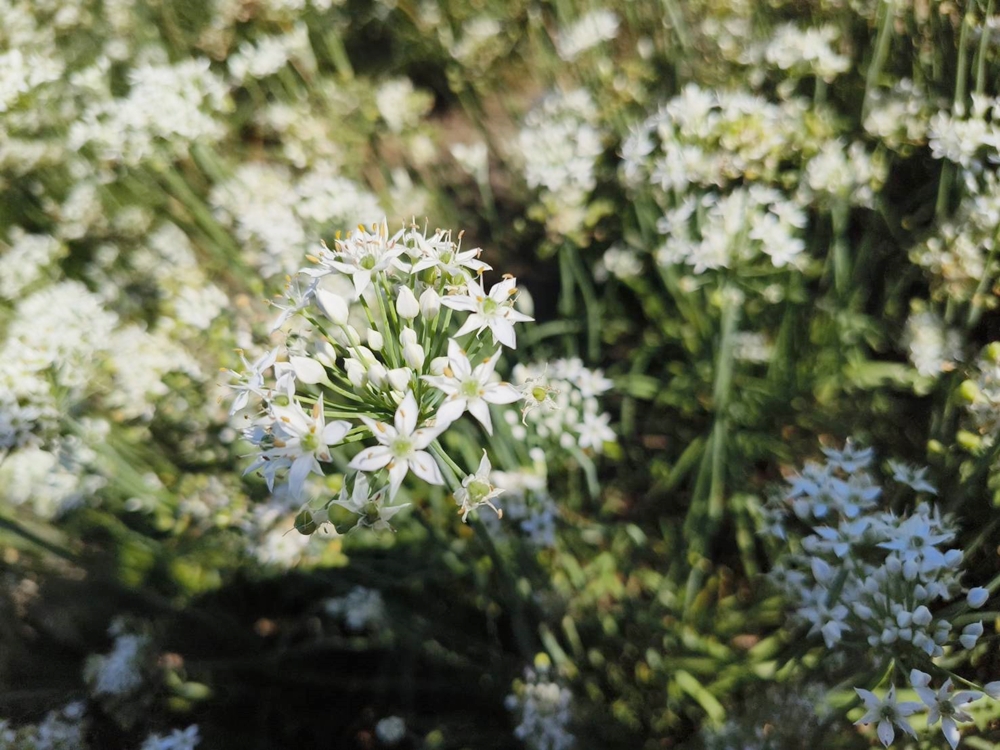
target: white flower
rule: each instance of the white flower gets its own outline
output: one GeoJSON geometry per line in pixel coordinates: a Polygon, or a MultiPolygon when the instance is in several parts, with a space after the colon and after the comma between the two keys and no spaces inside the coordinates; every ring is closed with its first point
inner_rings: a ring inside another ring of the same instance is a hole
{"type": "Polygon", "coordinates": [[[462,521],[465,522],[469,512],[483,505],[490,507],[497,514],[498,518],[502,518],[502,511],[493,504],[491,500],[503,493],[504,489],[494,487],[490,481],[490,474],[493,468],[484,449],[482,459],[475,474],[467,475],[462,481],[462,487],[455,492],[455,500],[460,506],[459,511],[462,515],[462,521]]]}
{"type": "Polygon", "coordinates": [[[326,424],[323,409],[323,398],[321,394],[309,415],[305,412],[299,402],[293,400],[288,406],[272,405],[271,409],[274,420],[274,447],[264,454],[269,458],[281,458],[292,461],[289,472],[289,490],[294,497],[301,497],[306,477],[311,473],[323,474],[319,461],[329,462],[331,458],[328,446],[340,443],[351,428],[351,424],[343,419],[326,424]]]}
{"type": "Polygon", "coordinates": [[[440,433],[447,424],[417,429],[419,410],[412,391],[408,391],[395,413],[394,426],[366,417],[360,417],[381,445],[362,450],[350,463],[350,468],[368,472],[375,471],[385,467],[389,473],[390,499],[395,497],[404,478],[410,470],[429,483],[439,485],[445,483],[434,457],[424,450],[440,433]]]}
{"type": "Polygon", "coordinates": [[[455,336],[459,337],[474,331],[478,334],[488,327],[491,331],[495,341],[510,348],[516,348],[516,339],[513,323],[529,321],[534,319],[515,310],[510,299],[516,292],[516,279],[510,277],[493,286],[487,296],[482,285],[476,280],[469,280],[466,285],[467,295],[448,295],[442,299],[442,304],[452,309],[472,312],[455,336]]]}
{"type": "Polygon", "coordinates": [[[888,462],[889,467],[893,474],[893,480],[907,485],[917,492],[927,492],[931,494],[937,494],[937,489],[924,477],[927,471],[927,467],[920,467],[911,465],[898,461],[890,459],[888,462]]]}
{"type": "Polygon", "coordinates": [[[237,391],[230,410],[231,416],[247,406],[250,394],[264,398],[264,380],[263,373],[269,369],[275,362],[278,350],[273,349],[264,354],[252,363],[248,362],[243,352],[239,353],[245,368],[245,372],[241,373],[229,371],[232,376],[238,381],[230,386],[237,391]]]}
{"type": "Polygon", "coordinates": [[[389,237],[387,224],[384,219],[381,224],[373,227],[373,231],[369,232],[360,227],[345,240],[338,240],[335,245],[336,250],[331,252],[324,247],[316,259],[316,265],[302,269],[302,273],[314,277],[321,277],[336,271],[351,277],[357,298],[371,285],[372,277],[379,272],[385,272],[392,268],[403,270],[407,267],[399,260],[399,256],[406,250],[405,244],[399,241],[403,234],[403,230],[398,231],[394,236],[389,237]]]}
{"type": "Polygon", "coordinates": [[[921,708],[919,703],[913,702],[897,703],[895,695],[895,686],[891,686],[884,699],[880,699],[868,690],[858,688],[854,689],[864,702],[867,713],[855,723],[868,725],[877,721],[877,734],[884,746],[888,747],[892,742],[895,735],[893,723],[912,737],[916,737],[915,731],[905,719],[921,708]]]}
{"type": "Polygon", "coordinates": [[[490,382],[499,355],[499,351],[474,368],[466,354],[455,340],[450,339],[448,349],[449,366],[441,376],[421,376],[424,380],[448,395],[438,411],[438,420],[449,424],[457,419],[467,410],[481,423],[488,433],[492,435],[492,422],[488,404],[511,404],[521,399],[521,393],[509,383],[490,382]]]}
{"type": "MultiPolygon", "coordinates": [[[[914,684],[914,688],[923,702],[929,709],[927,720],[928,727],[940,719],[942,731],[946,739],[953,750],[957,747],[960,737],[960,733],[955,721],[968,722],[974,721],[972,717],[961,708],[983,697],[983,693],[976,691],[960,691],[950,696],[953,681],[949,678],[936,693],[925,684],[914,684]]],[[[923,673],[919,673],[920,678],[924,677],[923,673]]]]}

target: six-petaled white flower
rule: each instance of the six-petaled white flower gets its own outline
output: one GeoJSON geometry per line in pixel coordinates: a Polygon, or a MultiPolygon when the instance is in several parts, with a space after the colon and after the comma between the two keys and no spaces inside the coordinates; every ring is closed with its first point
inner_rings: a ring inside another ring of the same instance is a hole
{"type": "Polygon", "coordinates": [[[460,506],[459,511],[462,515],[462,521],[465,522],[470,511],[484,505],[489,507],[497,514],[498,518],[502,517],[502,511],[492,503],[492,499],[500,495],[505,490],[494,486],[490,482],[492,466],[484,449],[482,458],[475,474],[468,475],[463,479],[461,488],[455,491],[455,500],[460,506]]]}
{"type": "Polygon", "coordinates": [[[873,692],[859,688],[854,689],[863,700],[867,713],[855,723],[866,725],[877,722],[877,735],[884,746],[888,747],[893,741],[895,734],[894,725],[898,727],[911,736],[916,738],[916,733],[912,726],[905,719],[921,708],[921,704],[914,702],[897,703],[894,686],[891,686],[883,699],[879,699],[873,692]]]}
{"type": "Polygon", "coordinates": [[[332,459],[328,447],[340,443],[351,428],[351,424],[343,420],[337,420],[326,424],[323,409],[323,397],[320,396],[310,413],[305,412],[299,402],[293,400],[286,406],[272,405],[272,413],[275,420],[273,425],[274,447],[264,453],[269,458],[281,458],[291,461],[288,480],[292,497],[301,497],[305,480],[309,473],[323,474],[319,461],[328,462],[332,459]]]}
{"type": "Polygon", "coordinates": [[[439,422],[449,424],[458,418],[467,410],[481,423],[488,433],[492,435],[492,422],[488,404],[511,404],[521,399],[521,393],[509,383],[491,382],[499,354],[499,350],[473,369],[467,355],[453,338],[448,345],[448,366],[442,376],[422,376],[424,380],[448,395],[437,412],[439,422]]]}
{"type": "Polygon", "coordinates": [[[514,309],[511,299],[516,293],[516,278],[507,278],[493,286],[488,294],[477,280],[471,278],[466,284],[466,294],[444,296],[441,303],[453,309],[471,313],[455,336],[459,337],[475,331],[478,335],[488,327],[492,333],[495,341],[510,348],[516,348],[516,337],[513,323],[530,321],[534,319],[514,309]]]}
{"type": "Polygon", "coordinates": [[[444,480],[435,459],[425,449],[441,432],[448,425],[439,425],[417,429],[419,410],[412,391],[408,391],[395,413],[394,426],[363,416],[359,418],[369,427],[379,445],[364,449],[354,457],[349,466],[360,471],[371,472],[387,467],[389,475],[389,499],[394,498],[406,474],[410,471],[431,484],[442,485],[444,480]]]}
{"type": "Polygon", "coordinates": [[[973,722],[972,716],[962,709],[967,705],[983,697],[983,693],[969,690],[952,693],[952,681],[949,677],[937,692],[929,688],[930,676],[915,669],[910,672],[910,681],[921,700],[929,709],[927,720],[928,727],[940,719],[942,732],[953,750],[957,747],[961,735],[955,722],[973,722]]]}

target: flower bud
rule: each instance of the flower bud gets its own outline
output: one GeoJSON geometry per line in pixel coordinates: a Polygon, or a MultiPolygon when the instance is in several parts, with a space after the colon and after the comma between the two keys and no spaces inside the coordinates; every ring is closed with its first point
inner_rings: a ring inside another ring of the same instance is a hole
{"type": "Polygon", "coordinates": [[[914,624],[920,627],[925,627],[931,623],[933,618],[929,609],[924,605],[920,605],[913,611],[912,620],[914,624]]]}
{"type": "Polygon", "coordinates": [[[962,644],[962,648],[969,650],[973,649],[983,632],[983,622],[974,622],[962,628],[962,635],[959,635],[958,642],[962,644]]]}
{"type": "Polygon", "coordinates": [[[406,320],[413,320],[420,312],[420,306],[412,290],[407,286],[401,286],[397,297],[396,306],[396,310],[400,317],[406,320]]]}
{"type": "Polygon", "coordinates": [[[404,392],[408,389],[411,377],[411,370],[407,368],[397,368],[387,371],[387,378],[392,388],[397,391],[404,392]]]}
{"type": "Polygon", "coordinates": [[[326,380],[326,371],[322,364],[314,359],[308,357],[292,356],[289,360],[298,381],[307,384],[316,384],[326,380]]]}
{"type": "Polygon", "coordinates": [[[405,327],[400,334],[400,343],[403,347],[410,345],[417,344],[418,340],[416,333],[411,327],[405,327]]]}
{"type": "Polygon", "coordinates": [[[354,358],[350,358],[345,361],[345,368],[347,373],[348,379],[355,388],[360,388],[365,384],[366,376],[366,366],[354,358]]]}
{"type": "Polygon", "coordinates": [[[419,301],[421,314],[425,320],[430,321],[437,317],[440,310],[441,304],[440,297],[434,289],[429,287],[420,296],[419,301]]]}
{"type": "Polygon", "coordinates": [[[972,380],[966,380],[961,383],[958,393],[961,399],[970,404],[976,402],[981,395],[981,392],[976,382],[972,380]]]}
{"type": "Polygon", "coordinates": [[[431,374],[437,376],[443,375],[449,365],[449,361],[448,357],[443,356],[432,359],[429,368],[431,374]]]}
{"type": "Polygon", "coordinates": [[[368,380],[374,385],[380,388],[385,384],[387,376],[387,370],[381,363],[377,362],[370,365],[367,371],[368,380]]]}
{"type": "Polygon", "coordinates": [[[967,602],[969,606],[976,609],[981,608],[985,604],[989,597],[989,591],[983,587],[975,587],[968,592],[967,597],[967,602]]]}
{"type": "Polygon", "coordinates": [[[423,348],[416,342],[411,344],[406,344],[403,348],[403,358],[407,365],[418,371],[422,369],[426,356],[423,348]]]}
{"type": "Polygon", "coordinates": [[[931,680],[931,676],[928,674],[914,668],[910,672],[909,677],[911,686],[914,688],[920,688],[927,687],[931,680]]]}
{"type": "Polygon", "coordinates": [[[382,350],[384,344],[383,335],[374,329],[368,329],[366,333],[366,338],[368,345],[372,350],[377,352],[382,350]]]}
{"type": "Polygon", "coordinates": [[[339,295],[325,290],[320,289],[316,291],[316,301],[320,309],[326,317],[337,325],[342,326],[347,323],[349,316],[349,307],[345,299],[339,295]]]}

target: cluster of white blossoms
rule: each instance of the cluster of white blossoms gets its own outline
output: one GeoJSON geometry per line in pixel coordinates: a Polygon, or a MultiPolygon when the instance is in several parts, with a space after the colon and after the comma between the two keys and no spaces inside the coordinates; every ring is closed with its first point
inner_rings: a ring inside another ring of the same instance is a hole
{"type": "Polygon", "coordinates": [[[962,394],[968,402],[967,410],[972,420],[973,428],[986,445],[993,445],[1000,430],[1000,343],[995,342],[986,347],[973,366],[971,376],[962,386],[962,394]]]}
{"type": "Polygon", "coordinates": [[[741,181],[779,182],[783,172],[807,159],[831,133],[822,112],[816,112],[811,120],[812,103],[803,99],[789,99],[775,104],[746,91],[710,91],[690,83],[676,96],[632,129],[622,146],[622,171],[627,185],[636,188],[647,184],[667,194],[686,192],[691,185],[719,188],[741,181]]]}
{"type": "MultiPolygon", "coordinates": [[[[948,547],[957,534],[952,522],[927,500],[920,500],[904,515],[878,508],[883,490],[870,470],[875,451],[856,447],[849,441],[843,450],[824,449],[826,463],[808,463],[767,506],[770,533],[782,539],[796,538],[796,551],[786,554],[770,574],[793,607],[792,619],[808,627],[808,636],[820,636],[828,650],[866,651],[877,666],[895,663],[920,666],[932,672],[940,672],[934,661],[954,649],[972,650],[985,631],[982,621],[970,621],[957,633],[952,621],[957,613],[941,614],[941,606],[965,593],[965,604],[952,607],[962,614],[982,607],[990,596],[986,588],[975,587],[966,591],[961,583],[963,551],[948,547]],[[798,527],[810,532],[799,536],[798,527]]],[[[868,711],[859,723],[878,723],[878,735],[886,746],[893,740],[893,724],[913,733],[904,718],[920,705],[896,704],[893,686],[881,700],[868,690],[857,690],[868,711]]],[[[942,717],[942,728],[953,748],[958,739],[953,720],[963,720],[959,707],[971,699],[962,692],[949,697],[950,679],[936,694],[929,690],[930,677],[920,672],[921,697],[931,710],[930,724],[942,717]]],[[[891,461],[892,480],[920,497],[937,494],[922,468],[891,461]]]]}
{"type": "Polygon", "coordinates": [[[524,177],[529,187],[538,190],[547,225],[555,232],[561,234],[572,232],[581,226],[590,194],[596,186],[595,164],[603,149],[601,132],[597,126],[597,109],[590,95],[583,88],[567,92],[555,91],[547,96],[527,114],[517,139],[516,147],[524,166],[524,177]]]}
{"type": "Polygon", "coordinates": [[[840,36],[838,29],[832,25],[813,26],[803,29],[792,23],[786,23],[779,26],[774,30],[771,38],[764,47],[762,53],[763,61],[785,72],[791,77],[785,80],[792,81],[797,77],[809,75],[817,76],[827,82],[832,82],[836,77],[850,69],[852,61],[849,57],[839,53],[835,48],[840,36]]]}
{"type": "Polygon", "coordinates": [[[316,163],[307,171],[297,176],[287,167],[271,163],[247,163],[238,167],[232,178],[215,186],[208,198],[218,218],[232,229],[250,261],[265,278],[295,273],[315,236],[331,226],[340,226],[359,219],[367,225],[381,218],[384,212],[375,196],[352,181],[339,175],[332,163],[316,163]]]}
{"type": "Polygon", "coordinates": [[[173,64],[148,64],[137,66],[129,72],[129,89],[126,97],[114,97],[111,92],[111,67],[106,59],[80,74],[94,79],[87,106],[69,131],[68,142],[72,150],[91,148],[98,159],[132,166],[159,155],[174,157],[185,154],[189,146],[196,141],[214,142],[222,138],[226,131],[218,117],[232,107],[228,88],[221,78],[210,71],[208,59],[192,59],[173,64]]]}
{"type": "Polygon", "coordinates": [[[613,40],[617,36],[619,27],[619,20],[614,12],[604,9],[597,9],[586,13],[566,27],[560,29],[555,40],[556,48],[560,57],[567,62],[572,62],[584,52],[597,46],[604,42],[613,40]]]}
{"type": "Polygon", "coordinates": [[[145,681],[145,672],[149,667],[151,658],[149,637],[140,633],[130,632],[123,621],[115,620],[109,629],[109,633],[114,639],[112,650],[106,655],[92,655],[88,658],[84,672],[84,677],[94,696],[127,696],[142,687],[145,681]]]}
{"type": "Polygon", "coordinates": [[[437,438],[467,411],[489,435],[493,430],[491,408],[523,400],[522,391],[494,376],[502,350],[516,348],[515,325],[532,319],[516,309],[516,280],[508,276],[486,290],[481,277],[490,267],[479,259],[480,249],[462,249],[446,231],[427,232],[411,225],[391,235],[385,222],[355,231],[316,253],[302,272],[306,287],[291,286],[276,326],[290,330],[280,362],[277,349],[263,355],[236,375],[234,413],[247,406],[251,397],[259,400],[262,414],[244,433],[259,450],[247,472],[260,471],[272,492],[281,476],[291,499],[305,504],[297,526],[306,533],[329,521],[329,506],[336,505],[358,515],[358,525],[381,530],[404,505],[393,504],[408,474],[434,485],[450,484],[464,514],[496,496],[486,480],[490,464],[485,454],[477,472],[464,472],[444,450],[437,438]],[[309,507],[306,480],[335,464],[336,445],[366,443],[351,459],[340,495],[320,508],[309,507]],[[273,368],[273,380],[264,377],[273,368]]]}
{"type": "Polygon", "coordinates": [[[697,275],[709,270],[736,267],[765,256],[774,268],[796,267],[805,251],[803,233],[808,221],[805,211],[778,191],[761,185],[752,185],[724,195],[709,192],[700,196],[689,195],[675,208],[669,209],[657,223],[657,229],[664,238],[663,243],[656,253],[656,260],[663,266],[679,264],[689,265],[697,275]]]}
{"type": "Polygon", "coordinates": [[[906,323],[903,340],[908,350],[911,362],[921,376],[936,378],[946,371],[954,369],[955,363],[961,359],[961,334],[957,331],[946,327],[943,320],[931,310],[922,310],[911,313],[906,323]]]}
{"type": "Polygon", "coordinates": [[[611,389],[613,384],[601,371],[587,368],[579,358],[568,358],[545,363],[519,364],[513,368],[512,379],[525,395],[520,421],[510,411],[506,416],[516,440],[525,442],[529,447],[570,449],[577,448],[602,454],[605,443],[615,442],[616,436],[610,426],[611,415],[602,409],[599,397],[611,389]]]}
{"type": "Polygon", "coordinates": [[[940,111],[931,118],[929,125],[928,139],[932,155],[935,159],[945,159],[973,172],[980,172],[985,168],[988,157],[994,156],[1000,148],[1000,100],[973,93],[971,97],[972,105],[967,113],[962,106],[956,106],[954,112],[940,111]]]}
{"type": "Polygon", "coordinates": [[[990,171],[979,175],[965,173],[963,199],[951,218],[940,225],[933,233],[909,250],[910,259],[925,270],[931,284],[932,297],[938,301],[974,301],[988,310],[996,307],[996,297],[982,287],[982,279],[996,276],[998,265],[995,252],[997,246],[996,227],[1000,219],[1000,183],[995,172],[990,171]]]}
{"type": "Polygon", "coordinates": [[[530,750],[568,750],[576,744],[575,736],[567,729],[572,717],[572,695],[569,689],[549,677],[550,668],[547,657],[541,655],[535,659],[537,668],[525,668],[524,679],[515,681],[513,693],[507,697],[505,704],[508,709],[518,714],[519,722],[514,732],[515,737],[523,741],[530,750]]]}

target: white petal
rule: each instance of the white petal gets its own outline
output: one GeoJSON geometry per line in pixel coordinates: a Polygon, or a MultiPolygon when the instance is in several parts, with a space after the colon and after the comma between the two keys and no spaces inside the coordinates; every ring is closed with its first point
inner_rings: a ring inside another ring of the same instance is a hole
{"type": "Polygon", "coordinates": [[[498,383],[486,386],[485,392],[482,397],[485,401],[494,404],[509,404],[521,400],[522,394],[509,383],[498,383]]]}
{"type": "Polygon", "coordinates": [[[437,425],[446,425],[450,424],[462,416],[468,405],[467,399],[455,396],[451,396],[443,402],[436,415],[437,425]]]}
{"type": "Polygon", "coordinates": [[[513,325],[505,320],[495,318],[489,322],[489,326],[497,342],[512,349],[516,348],[516,338],[513,325]]]}
{"type": "Polygon", "coordinates": [[[351,428],[351,424],[344,420],[337,420],[326,425],[323,432],[323,442],[328,446],[337,444],[341,442],[351,428]]]}
{"type": "Polygon", "coordinates": [[[488,434],[492,435],[492,422],[488,404],[483,399],[473,399],[468,402],[468,410],[483,426],[486,430],[488,434]]]}
{"type": "Polygon", "coordinates": [[[305,480],[314,468],[318,469],[318,463],[311,453],[296,458],[291,467],[289,474],[289,486],[292,496],[297,498],[301,497],[304,487],[305,480]]]}
{"type": "Polygon", "coordinates": [[[389,495],[390,499],[394,498],[410,468],[408,461],[397,459],[389,463],[389,495]]]}
{"type": "Polygon", "coordinates": [[[946,739],[953,750],[956,748],[960,739],[960,732],[954,721],[949,717],[944,717],[941,722],[942,726],[942,731],[946,739]]]}
{"type": "Polygon", "coordinates": [[[894,730],[891,722],[887,720],[881,720],[877,727],[877,733],[884,746],[887,747],[891,744],[894,738],[894,730]]]}
{"type": "Polygon", "coordinates": [[[441,303],[445,306],[455,310],[474,312],[478,310],[478,304],[471,297],[463,295],[446,295],[441,299],[441,303]]]}
{"type": "Polygon", "coordinates": [[[428,453],[424,451],[417,451],[409,461],[411,470],[419,477],[430,484],[440,485],[444,484],[444,480],[439,468],[434,458],[428,453]]]}
{"type": "Polygon", "coordinates": [[[459,344],[452,337],[448,344],[448,358],[456,380],[462,380],[471,373],[471,365],[466,354],[459,344]]]}
{"type": "Polygon", "coordinates": [[[476,313],[474,313],[469,316],[461,327],[455,334],[456,337],[460,337],[465,335],[474,331],[481,331],[487,324],[486,318],[476,313]]]}
{"type": "Polygon", "coordinates": [[[395,427],[399,435],[411,435],[416,428],[419,409],[412,391],[408,391],[402,402],[399,405],[395,413],[395,427]]]}
{"type": "Polygon", "coordinates": [[[374,471],[380,469],[388,464],[392,457],[391,450],[386,446],[381,445],[369,448],[363,450],[355,456],[349,464],[349,468],[356,469],[362,471],[374,471]]]}

